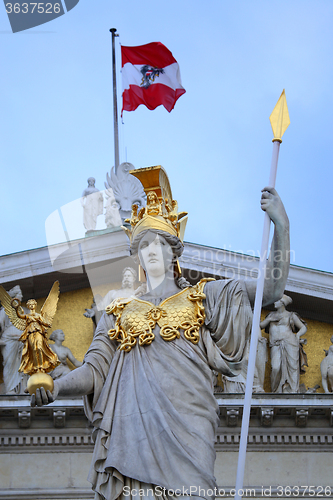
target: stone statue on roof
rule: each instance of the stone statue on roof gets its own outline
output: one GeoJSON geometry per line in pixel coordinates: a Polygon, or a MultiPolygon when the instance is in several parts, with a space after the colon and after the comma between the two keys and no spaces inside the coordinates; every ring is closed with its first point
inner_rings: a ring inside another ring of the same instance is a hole
{"type": "Polygon", "coordinates": [[[103,193],[98,190],[95,186],[95,178],[89,177],[87,181],[89,186],[83,191],[81,200],[81,204],[83,208],[83,220],[86,231],[92,231],[96,229],[98,215],[103,214],[103,193]]]}

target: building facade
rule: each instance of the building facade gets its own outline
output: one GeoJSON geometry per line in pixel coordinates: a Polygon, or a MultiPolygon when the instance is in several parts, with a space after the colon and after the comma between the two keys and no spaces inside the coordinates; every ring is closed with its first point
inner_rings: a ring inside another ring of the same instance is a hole
{"type": "MultiPolygon", "coordinates": [[[[243,497],[262,498],[333,496],[333,485],[329,454],[333,446],[333,394],[324,394],[319,366],[333,334],[333,274],[291,266],[286,291],[293,300],[291,309],[299,314],[307,323],[307,344],[305,348],[309,365],[301,379],[304,389],[302,394],[272,394],[270,386],[270,364],[268,358],[264,385],[265,393],[253,394],[243,497]]],[[[90,424],[85,416],[81,399],[60,399],[47,407],[30,408],[30,396],[23,394],[7,395],[3,389],[0,398],[0,499],[76,499],[93,499],[93,493],[86,479],[93,447],[90,424]]],[[[125,235],[120,229],[74,241],[0,257],[0,282],[7,291],[19,283],[23,293],[23,302],[34,297],[41,307],[54,281],[59,280],[61,294],[52,330],[61,329],[65,332],[65,345],[69,347],[76,358],[81,361],[93,337],[94,325],[92,320],[84,316],[85,309],[90,308],[95,295],[104,296],[109,290],[121,288],[122,269],[138,266],[129,256],[128,243],[125,235]]],[[[220,423],[216,440],[216,476],[219,489],[217,496],[232,496],[235,483],[242,411],[242,395],[224,393],[219,379],[216,389],[216,397],[220,407],[220,423]]],[[[187,243],[180,261],[184,276],[193,284],[203,277],[224,278],[256,278],[257,258],[213,248],[187,243]]]]}

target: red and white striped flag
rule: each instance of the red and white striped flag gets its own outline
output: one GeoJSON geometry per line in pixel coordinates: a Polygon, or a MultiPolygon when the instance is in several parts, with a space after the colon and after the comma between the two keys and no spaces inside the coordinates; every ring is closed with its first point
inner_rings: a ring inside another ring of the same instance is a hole
{"type": "Polygon", "coordinates": [[[170,112],[174,107],[177,100],[185,91],[181,84],[181,80],[179,66],[172,54],[161,42],[154,42],[145,45],[133,47],[121,46],[122,60],[123,104],[122,110],[131,111],[135,110],[140,104],[144,104],[148,109],[152,110],[161,104],[170,112]]]}

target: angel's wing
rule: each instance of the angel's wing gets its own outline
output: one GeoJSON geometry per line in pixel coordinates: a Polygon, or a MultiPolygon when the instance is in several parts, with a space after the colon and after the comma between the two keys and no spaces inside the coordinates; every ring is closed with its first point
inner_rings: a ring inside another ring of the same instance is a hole
{"type": "Polygon", "coordinates": [[[55,281],[50,291],[48,296],[45,301],[41,309],[41,315],[51,324],[53,320],[57,307],[57,305],[59,297],[59,282],[55,281]]]}
{"type": "Polygon", "coordinates": [[[0,300],[3,307],[8,317],[13,325],[14,326],[18,329],[23,331],[25,329],[26,325],[26,320],[22,319],[17,316],[16,311],[12,306],[11,304],[12,298],[0,284],[0,300]]]}

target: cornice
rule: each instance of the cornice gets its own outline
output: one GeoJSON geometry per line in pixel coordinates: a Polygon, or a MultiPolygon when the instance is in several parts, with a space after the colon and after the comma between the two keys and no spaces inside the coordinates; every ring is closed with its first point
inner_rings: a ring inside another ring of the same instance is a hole
{"type": "Polygon", "coordinates": [[[94,494],[91,489],[92,488],[86,487],[88,488],[62,488],[56,489],[52,488],[48,489],[44,488],[39,488],[37,492],[36,489],[31,490],[27,489],[10,489],[0,490],[0,499],[7,500],[53,500],[82,500],[86,499],[93,500],[94,494]]]}
{"type": "Polygon", "coordinates": [[[21,252],[3,256],[0,257],[0,282],[3,283],[29,278],[35,276],[57,272],[67,272],[74,270],[83,272],[83,266],[93,264],[97,264],[106,260],[110,260],[122,257],[128,255],[128,241],[123,231],[114,231],[95,237],[89,237],[59,244],[21,252]]]}
{"type": "MultiPolygon", "coordinates": [[[[210,274],[221,277],[239,278],[243,279],[250,278],[256,278],[259,262],[259,258],[255,256],[242,254],[221,249],[190,243],[185,243],[185,249],[180,261],[184,267],[190,266],[190,268],[204,274],[210,274]]],[[[286,291],[300,292],[302,290],[305,294],[322,298],[333,300],[333,273],[332,273],[291,265],[290,268],[286,291]]]]}
{"type": "MultiPolygon", "coordinates": [[[[128,242],[123,230],[108,233],[95,237],[89,237],[73,241],[12,254],[0,257],[0,283],[16,281],[58,271],[65,272],[75,269],[77,273],[83,266],[103,263],[103,261],[112,260],[128,256],[128,242]]],[[[216,248],[185,242],[185,249],[180,261],[185,268],[205,274],[211,274],[217,276],[247,278],[255,278],[259,260],[256,256],[247,255],[216,248]]],[[[312,296],[333,300],[333,274],[321,271],[291,265],[287,285],[287,290],[294,291],[301,291],[312,296]]]]}
{"type": "MultiPolygon", "coordinates": [[[[251,410],[248,444],[248,451],[303,451],[308,450],[329,452],[333,450],[333,397],[329,394],[293,395],[289,397],[282,395],[274,396],[270,394],[253,395],[251,410]]],[[[73,452],[92,452],[93,446],[91,435],[92,428],[84,415],[83,404],[81,398],[58,400],[46,407],[30,409],[29,396],[7,396],[0,399],[0,445],[1,453],[14,453],[73,452]]],[[[243,400],[242,395],[216,395],[220,410],[220,424],[217,432],[216,451],[237,451],[239,446],[243,400]]]]}
{"type": "MultiPolygon", "coordinates": [[[[108,275],[112,266],[112,273],[119,271],[119,276],[112,276],[121,280],[121,268],[127,265],[133,265],[132,260],[119,266],[113,266],[120,260],[129,259],[129,244],[124,232],[118,229],[96,236],[90,236],[82,239],[0,257],[0,283],[7,289],[19,283],[25,298],[46,296],[55,280],[60,279],[61,291],[65,292],[89,287],[96,277],[96,269],[102,269],[105,265],[105,272],[97,274],[107,284],[108,275]]],[[[185,242],[185,249],[180,261],[185,277],[193,283],[206,276],[242,279],[257,277],[258,257],[185,242]]],[[[293,299],[293,309],[303,317],[333,324],[333,274],[291,265],[287,282],[286,291],[293,299]]]]}

